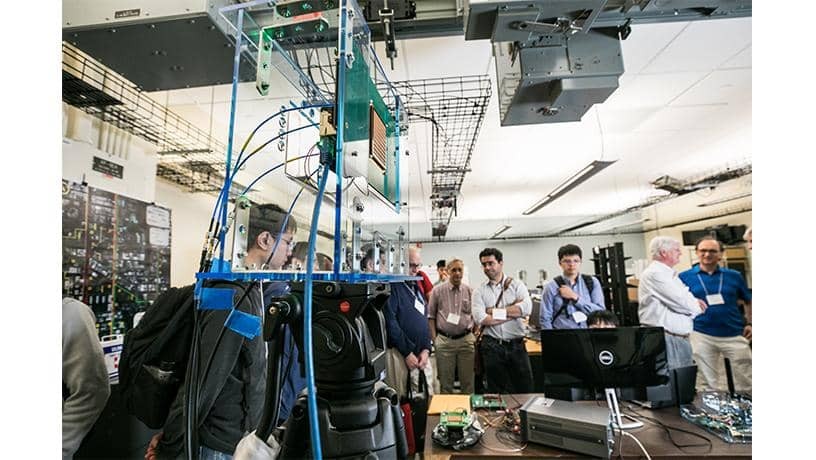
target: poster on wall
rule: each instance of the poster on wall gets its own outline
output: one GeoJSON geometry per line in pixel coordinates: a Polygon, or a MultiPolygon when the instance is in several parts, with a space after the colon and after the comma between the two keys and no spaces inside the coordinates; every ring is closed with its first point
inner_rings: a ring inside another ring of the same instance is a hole
{"type": "Polygon", "coordinates": [[[146,309],[156,298],[170,286],[170,235],[171,214],[169,209],[85,185],[63,180],[62,186],[63,296],[76,298],[90,306],[96,315],[99,335],[123,334],[132,327],[134,314],[146,309]]]}

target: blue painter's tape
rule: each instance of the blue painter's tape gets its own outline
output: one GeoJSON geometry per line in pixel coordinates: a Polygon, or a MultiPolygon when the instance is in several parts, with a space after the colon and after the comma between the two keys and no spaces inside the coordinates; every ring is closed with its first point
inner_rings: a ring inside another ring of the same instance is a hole
{"type": "Polygon", "coordinates": [[[228,317],[225,323],[225,327],[251,340],[253,339],[261,333],[261,318],[258,316],[246,313],[239,310],[233,310],[228,317]]]}
{"type": "Polygon", "coordinates": [[[197,279],[195,284],[194,291],[194,299],[196,300],[200,300],[203,287],[203,280],[201,279],[197,279]]]}
{"type": "Polygon", "coordinates": [[[233,308],[233,301],[234,291],[229,288],[203,288],[201,291],[201,301],[199,305],[199,309],[204,310],[227,310],[233,308]]]}

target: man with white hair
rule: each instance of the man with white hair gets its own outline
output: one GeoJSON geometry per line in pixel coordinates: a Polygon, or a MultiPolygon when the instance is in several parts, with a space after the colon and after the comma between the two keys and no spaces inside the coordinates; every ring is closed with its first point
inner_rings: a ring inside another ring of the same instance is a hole
{"type": "Polygon", "coordinates": [[[752,227],[748,227],[746,231],[743,236],[743,238],[747,243],[747,248],[752,251],[752,227]]]}
{"type": "Polygon", "coordinates": [[[642,273],[638,290],[639,306],[638,310],[639,320],[642,325],[663,327],[665,333],[668,369],[693,365],[692,352],[689,336],[693,328],[693,319],[706,310],[706,304],[692,295],[688,288],[678,277],[677,273],[673,268],[679,261],[681,253],[680,242],[674,238],[659,236],[651,240],[649,250],[653,261],[642,273]]]}

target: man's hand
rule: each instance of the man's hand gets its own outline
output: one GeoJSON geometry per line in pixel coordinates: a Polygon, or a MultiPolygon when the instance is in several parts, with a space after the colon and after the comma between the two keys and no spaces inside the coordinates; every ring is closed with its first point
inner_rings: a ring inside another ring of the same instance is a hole
{"type": "Polygon", "coordinates": [[[705,301],[701,300],[702,299],[697,299],[697,300],[702,312],[704,313],[706,310],[708,306],[705,301]]]}
{"type": "Polygon", "coordinates": [[[424,369],[426,366],[429,360],[429,350],[425,349],[420,352],[420,354],[417,366],[418,369],[424,369]]]}
{"type": "Polygon", "coordinates": [[[746,325],[744,328],[743,333],[743,337],[750,341],[752,338],[752,326],[750,325],[746,325]]]}
{"type": "Polygon", "coordinates": [[[151,438],[150,442],[149,442],[147,450],[144,457],[145,460],[157,460],[157,447],[159,442],[163,436],[163,432],[159,432],[151,438]]]}
{"type": "Polygon", "coordinates": [[[558,292],[561,297],[566,300],[573,300],[578,301],[578,295],[568,286],[565,285],[558,288],[558,292]]]}
{"type": "Polygon", "coordinates": [[[405,357],[405,361],[407,366],[409,370],[412,370],[418,368],[419,359],[412,353],[411,353],[405,357]]]}

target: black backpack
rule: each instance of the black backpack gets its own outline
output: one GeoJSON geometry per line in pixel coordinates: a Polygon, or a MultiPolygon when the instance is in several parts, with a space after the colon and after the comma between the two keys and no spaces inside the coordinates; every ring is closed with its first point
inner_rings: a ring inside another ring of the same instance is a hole
{"type": "Polygon", "coordinates": [[[158,429],[163,427],[172,404],[184,379],[186,371],[193,333],[194,284],[178,288],[171,288],[159,296],[145,314],[137,326],[126,333],[119,364],[120,392],[127,410],[150,428],[158,429]]]}
{"type": "MultiPolygon", "coordinates": [[[[591,296],[594,289],[594,283],[593,276],[585,274],[580,274],[581,278],[583,278],[585,284],[591,296]]],[[[551,325],[555,320],[565,309],[570,302],[564,302],[561,308],[556,312],[551,321],[551,325]]],[[[554,278],[554,280],[559,287],[566,285],[566,281],[563,276],[559,275],[554,278]]]]}

